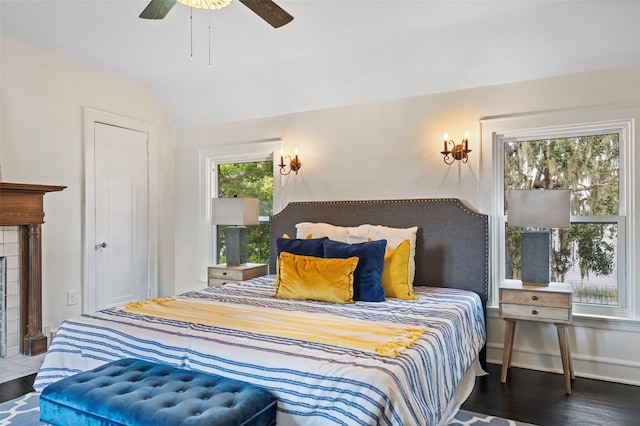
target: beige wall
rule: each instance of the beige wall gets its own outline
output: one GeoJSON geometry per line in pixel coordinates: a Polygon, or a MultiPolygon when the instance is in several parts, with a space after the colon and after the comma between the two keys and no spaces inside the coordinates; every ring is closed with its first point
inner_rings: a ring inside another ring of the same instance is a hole
{"type": "Polygon", "coordinates": [[[156,124],[158,131],[159,238],[158,287],[160,295],[173,294],[174,222],[174,152],[175,130],[153,96],[145,89],[128,81],[59,58],[4,38],[1,45],[1,85],[2,95],[0,155],[3,181],[10,182],[61,185],[68,187],[62,192],[45,195],[46,222],[43,226],[43,324],[55,328],[66,318],[81,313],[82,305],[66,306],[66,291],[82,291],[82,235],[84,180],[83,137],[83,107],[88,107],[156,124]]]}
{"type": "MultiPolygon", "coordinates": [[[[185,290],[203,285],[205,273],[198,260],[201,255],[198,250],[206,236],[200,230],[198,205],[203,186],[198,169],[200,154],[211,147],[262,140],[266,138],[281,138],[286,153],[298,147],[303,166],[299,176],[291,175],[283,180],[282,206],[294,200],[371,199],[425,197],[458,197],[487,213],[485,174],[491,173],[491,159],[482,158],[480,121],[487,118],[547,113],[571,118],[571,123],[581,123],[581,111],[597,111],[613,105],[634,105],[633,116],[616,117],[639,119],[640,91],[640,67],[604,71],[382,102],[292,114],[179,131],[177,136],[176,167],[176,287],[185,290]],[[448,166],[442,162],[442,134],[446,132],[458,141],[465,131],[469,131],[470,160],[468,164],[448,166]]],[[[571,336],[576,368],[580,375],[640,384],[640,367],[634,354],[640,353],[640,345],[630,349],[629,332],[638,343],[640,313],[636,310],[633,320],[577,320],[571,336]]],[[[535,368],[561,370],[554,328],[523,325],[517,338],[513,364],[535,368]]],[[[489,359],[501,363],[503,325],[493,309],[489,314],[489,359]]],[[[640,252],[637,247],[637,231],[630,251],[638,264],[640,252]]],[[[639,306],[640,288],[636,288],[633,303],[639,306]]],[[[640,183],[636,179],[635,195],[637,199],[640,183]]],[[[637,154],[633,162],[635,169],[639,163],[637,154]]]]}
{"type": "MultiPolygon", "coordinates": [[[[197,205],[202,184],[198,167],[199,156],[206,148],[258,141],[270,138],[281,138],[285,153],[298,147],[303,166],[298,176],[291,175],[283,179],[282,207],[292,200],[369,199],[425,197],[455,197],[463,199],[478,209],[482,208],[481,156],[481,120],[490,117],[509,116],[574,109],[587,109],[615,104],[640,103],[640,79],[638,67],[605,72],[591,73],[382,102],[292,114],[178,131],[176,157],[176,273],[178,285],[193,285],[204,278],[205,272],[191,266],[197,249],[197,243],[203,236],[199,234],[197,205]],[[470,161],[466,164],[445,165],[441,156],[443,132],[457,140],[461,139],[465,131],[469,131],[470,161]]],[[[490,164],[485,166],[485,173],[490,171],[490,164]]]]}

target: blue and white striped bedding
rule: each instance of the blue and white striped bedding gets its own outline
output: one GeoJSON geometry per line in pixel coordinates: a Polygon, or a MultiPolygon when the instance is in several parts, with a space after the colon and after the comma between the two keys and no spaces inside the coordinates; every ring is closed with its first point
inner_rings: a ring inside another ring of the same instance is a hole
{"type": "Polygon", "coordinates": [[[333,346],[157,318],[142,317],[112,309],[67,320],[59,328],[36,378],[34,388],[39,391],[47,385],[60,379],[123,357],[133,357],[216,374],[253,383],[271,391],[278,399],[278,425],[434,425],[439,424],[462,376],[471,365],[485,341],[484,317],[480,300],[474,293],[458,290],[423,287],[415,287],[416,301],[389,300],[379,303],[356,302],[352,305],[345,305],[274,298],[273,277],[263,277],[248,281],[186,293],[185,297],[207,299],[289,310],[325,313],[353,318],[427,326],[425,334],[412,346],[394,359],[333,346]]]}

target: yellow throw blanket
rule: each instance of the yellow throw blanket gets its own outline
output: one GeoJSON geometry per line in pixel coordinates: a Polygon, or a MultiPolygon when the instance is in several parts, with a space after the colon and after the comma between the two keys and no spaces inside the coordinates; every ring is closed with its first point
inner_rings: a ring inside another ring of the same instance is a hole
{"type": "Polygon", "coordinates": [[[272,336],[284,337],[373,352],[386,357],[394,358],[418,339],[425,332],[425,327],[392,324],[353,319],[323,314],[279,310],[226,303],[206,301],[190,301],[172,298],[165,298],[127,304],[122,310],[129,313],[208,325],[272,336]]]}

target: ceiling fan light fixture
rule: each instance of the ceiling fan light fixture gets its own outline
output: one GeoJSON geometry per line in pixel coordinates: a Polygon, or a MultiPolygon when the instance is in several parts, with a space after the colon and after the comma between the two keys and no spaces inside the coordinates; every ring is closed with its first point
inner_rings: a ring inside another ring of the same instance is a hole
{"type": "MultiPolygon", "coordinates": [[[[211,9],[219,9],[225,7],[230,4],[232,0],[151,0],[139,16],[140,18],[158,20],[163,19],[176,3],[179,2],[192,8],[211,9]]],[[[274,28],[278,28],[292,21],[293,17],[280,7],[272,0],[240,0],[241,3],[252,11],[274,28]]]]}
{"type": "Polygon", "coordinates": [[[205,9],[220,9],[225,7],[229,5],[232,0],[177,0],[177,1],[186,5],[194,8],[205,9]]]}

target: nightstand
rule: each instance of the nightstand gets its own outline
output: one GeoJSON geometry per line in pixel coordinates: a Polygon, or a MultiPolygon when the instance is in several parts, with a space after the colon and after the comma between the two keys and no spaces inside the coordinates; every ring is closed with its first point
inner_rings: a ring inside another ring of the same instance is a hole
{"type": "Polygon", "coordinates": [[[266,275],[268,274],[268,264],[250,263],[239,265],[235,265],[219,264],[214,266],[208,267],[208,287],[219,286],[233,282],[242,281],[266,275]]]}
{"type": "Polygon", "coordinates": [[[500,286],[499,301],[499,307],[500,317],[505,320],[505,330],[501,382],[505,384],[510,365],[517,320],[535,321],[555,324],[557,331],[562,362],[566,393],[571,395],[571,379],[575,378],[568,339],[567,325],[572,323],[572,288],[570,284],[562,283],[551,283],[547,286],[524,285],[520,283],[507,283],[500,286]]]}

